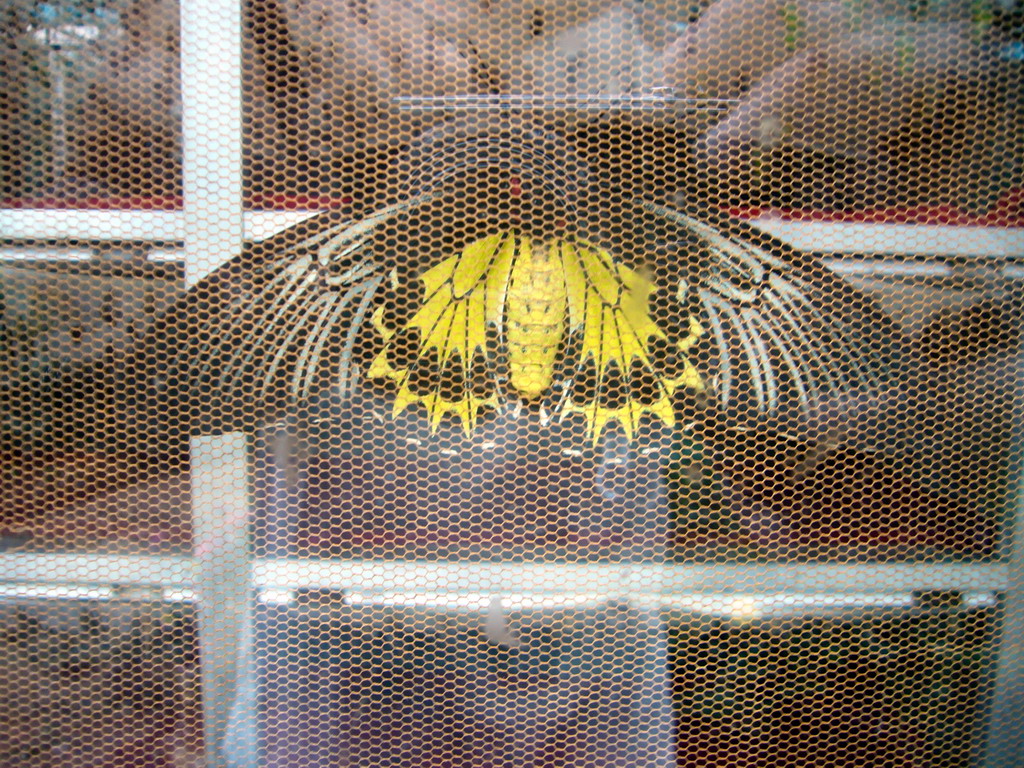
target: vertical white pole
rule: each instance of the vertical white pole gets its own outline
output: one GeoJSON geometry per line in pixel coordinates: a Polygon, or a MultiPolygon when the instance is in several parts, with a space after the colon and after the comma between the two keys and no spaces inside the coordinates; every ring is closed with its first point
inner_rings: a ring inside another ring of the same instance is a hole
{"type": "MultiPolygon", "coordinates": [[[[194,438],[191,445],[194,537],[198,569],[199,623],[207,764],[219,768],[255,768],[257,762],[253,657],[251,648],[253,595],[249,559],[249,496],[247,478],[247,441],[245,435],[236,433],[194,438]]],[[[184,201],[186,280],[189,288],[240,252],[243,244],[242,188],[241,3],[237,0],[180,0],[184,201]]]]}
{"type": "Polygon", "coordinates": [[[1017,455],[1014,468],[1017,473],[1015,492],[1017,496],[1014,508],[1014,519],[1005,532],[1010,538],[1008,546],[1004,548],[1004,555],[1008,560],[1009,571],[1002,603],[1002,620],[996,660],[996,677],[992,701],[992,715],[990,720],[985,764],[986,768],[1017,768],[1024,765],[1024,745],[1022,741],[1021,726],[1024,716],[1024,584],[1024,447],[1024,354],[1020,354],[1017,366],[1017,395],[1014,405],[1014,436],[1017,455]]]}
{"type": "Polygon", "coordinates": [[[186,279],[190,287],[239,252],[243,241],[242,188],[241,7],[239,0],[180,0],[181,24],[183,165],[186,238],[186,279]]]}
{"type": "Polygon", "coordinates": [[[255,708],[256,697],[252,642],[253,596],[249,548],[250,511],[247,469],[248,438],[240,432],[192,438],[191,442],[193,529],[197,574],[198,610],[207,764],[219,768],[254,768],[257,763],[255,708]]]}

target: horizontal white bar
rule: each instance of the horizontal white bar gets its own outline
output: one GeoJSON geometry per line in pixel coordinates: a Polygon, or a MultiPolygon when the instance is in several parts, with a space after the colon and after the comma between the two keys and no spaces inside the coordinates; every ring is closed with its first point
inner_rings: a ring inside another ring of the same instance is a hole
{"type": "MultiPolygon", "coordinates": [[[[716,616],[729,616],[741,619],[759,618],[768,616],[833,611],[851,608],[886,608],[911,607],[914,601],[911,593],[885,594],[800,594],[762,595],[750,593],[696,594],[653,597],[644,596],[630,597],[630,602],[639,607],[655,609],[674,609],[716,616]]],[[[486,593],[444,594],[387,593],[383,594],[347,593],[344,597],[344,604],[356,606],[380,606],[414,608],[434,608],[452,611],[489,611],[498,603],[503,610],[529,610],[590,608],[606,604],[612,597],[606,594],[582,595],[524,595],[510,594],[497,597],[486,593]]],[[[995,601],[991,592],[965,594],[965,603],[973,607],[993,605],[995,601]]]]}
{"type": "Polygon", "coordinates": [[[931,260],[922,261],[891,259],[877,259],[873,258],[857,259],[838,257],[827,257],[823,259],[826,266],[840,274],[850,276],[866,276],[943,278],[952,276],[954,272],[953,266],[947,262],[931,260]]]}
{"type": "MultiPolygon", "coordinates": [[[[914,606],[911,592],[868,594],[849,593],[835,594],[807,594],[791,593],[767,595],[754,593],[692,594],[657,596],[630,596],[632,605],[649,609],[678,610],[716,616],[729,616],[740,620],[782,615],[801,615],[855,608],[905,608],[914,606]]],[[[507,593],[497,596],[485,593],[345,592],[340,603],[323,604],[325,608],[343,606],[435,609],[453,612],[487,612],[499,604],[502,609],[515,611],[588,609],[605,605],[615,597],[609,594],[538,595],[507,593]]],[[[12,583],[0,585],[0,600],[71,600],[193,603],[198,600],[197,591],[188,588],[142,589],[128,590],[111,586],[12,583]]],[[[257,599],[262,603],[274,605],[294,605],[298,595],[296,590],[271,587],[258,590],[257,599]]],[[[993,591],[963,593],[963,604],[969,608],[994,607],[998,603],[993,591]]]]}
{"type": "Polygon", "coordinates": [[[98,240],[179,241],[184,239],[184,216],[178,211],[74,210],[8,209],[0,211],[0,236],[12,239],[98,240]]]}
{"type": "Polygon", "coordinates": [[[1024,256],[1024,228],[846,222],[795,221],[769,217],[763,217],[750,221],[753,225],[791,245],[798,250],[825,253],[920,255],[1005,258],[1024,256]]]}
{"type": "Polygon", "coordinates": [[[245,238],[250,241],[259,242],[272,236],[294,225],[318,215],[322,211],[252,211],[243,213],[245,238]]]}
{"type": "Polygon", "coordinates": [[[1003,276],[1009,279],[1024,279],[1024,265],[1008,264],[1002,267],[1002,272],[1003,276]]]}
{"type": "Polygon", "coordinates": [[[465,95],[430,97],[416,96],[394,97],[391,102],[401,111],[422,112],[483,112],[571,110],[576,111],[617,111],[630,112],[675,111],[693,113],[718,112],[731,109],[739,100],[704,98],[688,98],[677,94],[674,89],[665,88],[645,93],[603,94],[555,94],[545,95],[523,94],[495,95],[465,95]]]}
{"type": "Polygon", "coordinates": [[[463,592],[549,594],[669,595],[700,592],[811,593],[826,592],[847,593],[902,592],[922,590],[1000,591],[1009,587],[1005,565],[995,564],[738,565],[708,565],[456,563],[353,561],[276,560],[258,562],[254,567],[254,583],[259,586],[375,591],[463,592]]]}
{"type": "MultiPolygon", "coordinates": [[[[95,25],[80,24],[74,25],[67,24],[54,27],[49,26],[37,28],[31,32],[31,37],[38,43],[45,45],[50,45],[60,49],[72,48],[95,40],[100,36],[101,28],[95,25]]],[[[109,35],[120,38],[124,33],[122,28],[118,27],[108,28],[103,32],[109,35]]]]}
{"type": "Polygon", "coordinates": [[[0,248],[0,261],[90,261],[95,255],[94,249],[75,247],[64,247],[58,248],[34,246],[24,247],[13,246],[0,248]]]}
{"type": "Polygon", "coordinates": [[[196,566],[193,558],[136,555],[48,554],[0,554],[0,582],[19,582],[106,585],[139,585],[168,586],[189,585],[193,582],[196,566]]]}
{"type": "MultiPolygon", "coordinates": [[[[0,237],[15,240],[73,240],[106,241],[182,242],[186,237],[184,213],[177,211],[4,209],[0,211],[0,237]]],[[[267,238],[288,227],[318,214],[318,211],[253,211],[244,213],[245,239],[257,242],[267,238]]]]}
{"type": "Polygon", "coordinates": [[[91,586],[43,584],[0,584],[0,598],[33,599],[71,599],[94,600],[109,600],[115,596],[115,588],[108,586],[91,586]]]}
{"type": "MultiPolygon", "coordinates": [[[[330,589],[363,593],[446,593],[604,595],[610,596],[750,593],[755,594],[888,594],[918,590],[1003,591],[1013,587],[1005,564],[747,564],[725,565],[647,564],[461,563],[312,560],[257,560],[253,565],[254,587],[280,589],[330,589]]],[[[18,554],[0,555],[0,582],[83,584],[141,584],[174,587],[192,587],[198,569],[192,557],[122,556],[75,554],[18,554]]]]}

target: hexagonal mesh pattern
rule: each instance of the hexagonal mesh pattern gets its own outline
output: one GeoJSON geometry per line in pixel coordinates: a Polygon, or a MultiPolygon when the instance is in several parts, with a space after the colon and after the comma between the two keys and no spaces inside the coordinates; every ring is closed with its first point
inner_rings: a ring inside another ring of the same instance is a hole
{"type": "Polygon", "coordinates": [[[1019,0],[568,0],[62,0],[9,0],[0,13],[0,204],[0,766],[507,768],[515,767],[941,768],[1020,765],[1023,616],[1020,495],[1022,374],[1020,325],[1024,261],[1024,7],[1019,0]]]}

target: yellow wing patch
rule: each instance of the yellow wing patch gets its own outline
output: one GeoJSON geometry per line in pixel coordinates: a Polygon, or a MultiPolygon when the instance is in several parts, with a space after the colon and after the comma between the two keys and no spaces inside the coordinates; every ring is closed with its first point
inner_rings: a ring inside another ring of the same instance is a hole
{"type": "Polygon", "coordinates": [[[650,296],[654,285],[640,273],[614,261],[607,252],[582,242],[562,242],[562,261],[566,275],[571,333],[578,335],[576,372],[563,399],[562,413],[580,413],[586,418],[589,432],[595,444],[606,425],[614,421],[620,424],[628,440],[633,441],[643,413],[649,412],[670,426],[674,424],[673,396],[681,386],[698,391],[704,389],[701,377],[685,355],[703,332],[697,320],[691,319],[686,337],[672,341],[650,316],[650,296]]]}
{"type": "Polygon", "coordinates": [[[651,282],[640,273],[616,262],[608,252],[572,238],[537,242],[511,231],[473,241],[460,252],[436,264],[421,275],[424,299],[404,325],[393,329],[386,323],[389,307],[379,307],[372,319],[385,344],[368,371],[369,378],[391,380],[396,387],[394,416],[416,403],[424,407],[435,430],[446,413],[456,414],[468,435],[475,427],[483,408],[499,408],[510,396],[529,403],[545,397],[557,417],[581,413],[595,444],[610,421],[618,422],[632,441],[645,411],[671,426],[674,422],[673,396],[680,387],[702,390],[701,377],[685,355],[703,332],[693,319],[684,338],[671,340],[650,315],[651,282]]]}
{"type": "Polygon", "coordinates": [[[387,307],[379,307],[373,316],[374,325],[385,340],[384,348],[370,366],[368,378],[388,378],[398,387],[392,415],[397,416],[409,406],[418,403],[425,407],[434,430],[447,412],[454,413],[460,418],[468,434],[475,428],[480,410],[485,407],[497,407],[500,403],[494,375],[494,343],[488,339],[487,327],[501,319],[515,250],[515,238],[507,233],[501,233],[471,243],[462,252],[439,263],[421,276],[425,300],[402,329],[390,329],[385,322],[387,307]]]}

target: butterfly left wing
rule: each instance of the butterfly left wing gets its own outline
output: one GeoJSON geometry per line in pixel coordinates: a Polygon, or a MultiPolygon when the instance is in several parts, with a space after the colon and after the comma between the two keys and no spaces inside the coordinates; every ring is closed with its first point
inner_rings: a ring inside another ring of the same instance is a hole
{"type": "Polygon", "coordinates": [[[468,435],[476,425],[482,409],[499,407],[504,403],[499,342],[508,288],[515,259],[524,246],[523,240],[508,230],[470,241],[457,252],[442,259],[416,279],[419,285],[396,286],[407,298],[419,288],[422,292],[407,321],[394,323],[394,306],[382,305],[373,313],[373,323],[385,343],[366,374],[369,379],[389,381],[395,390],[394,416],[417,403],[427,411],[432,429],[436,429],[447,412],[458,416],[468,435]]]}
{"type": "Polygon", "coordinates": [[[863,394],[878,394],[904,359],[901,355],[900,332],[869,298],[831,272],[816,258],[799,252],[745,224],[724,219],[717,225],[653,203],[642,203],[644,209],[675,228],[674,252],[667,261],[681,266],[675,298],[708,329],[708,343],[701,348],[700,368],[709,372],[708,382],[719,408],[735,426],[749,417],[759,419],[799,413],[804,419],[826,404],[863,394]]]}

